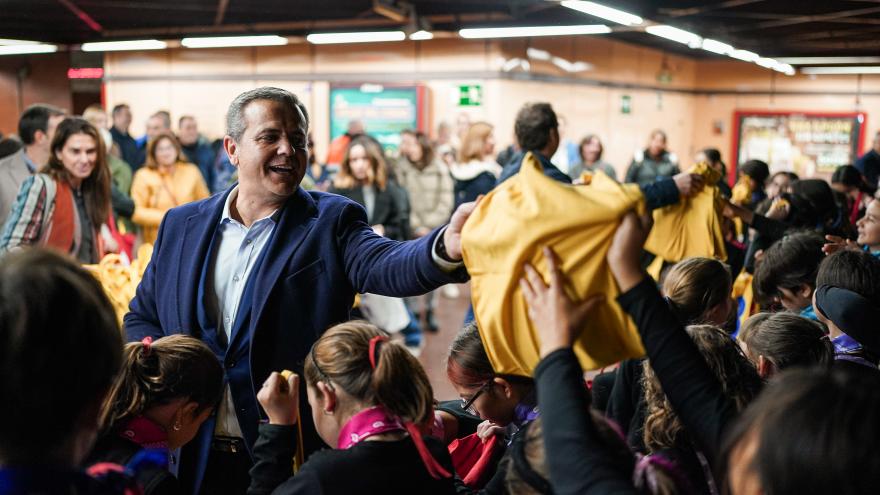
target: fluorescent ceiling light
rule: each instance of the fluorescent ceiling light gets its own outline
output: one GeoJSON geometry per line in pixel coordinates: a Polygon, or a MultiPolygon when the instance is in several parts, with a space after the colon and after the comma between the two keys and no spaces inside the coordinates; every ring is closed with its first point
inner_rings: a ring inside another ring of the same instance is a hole
{"type": "Polygon", "coordinates": [[[524,37],[551,36],[576,35],[605,34],[611,32],[610,28],[604,25],[571,25],[567,26],[539,26],[517,27],[493,28],[485,28],[463,29],[459,31],[459,35],[464,38],[470,39],[493,38],[524,37]]]}
{"type": "Polygon", "coordinates": [[[89,52],[120,51],[141,50],[150,50],[163,49],[167,47],[167,42],[152,39],[144,40],[115,41],[107,42],[95,42],[83,43],[81,46],[82,51],[89,52]]]}
{"type": "Polygon", "coordinates": [[[53,53],[58,50],[58,46],[51,44],[41,44],[22,45],[16,45],[0,46],[0,55],[38,54],[41,53],[53,53]]]}
{"type": "Polygon", "coordinates": [[[748,62],[756,62],[760,58],[758,54],[745,50],[735,50],[728,54],[730,56],[737,59],[748,62]]]}
{"type": "Polygon", "coordinates": [[[647,27],[645,31],[653,35],[688,45],[692,47],[699,47],[702,41],[702,37],[693,33],[667,25],[657,25],[647,27]]]}
{"type": "Polygon", "coordinates": [[[551,55],[548,51],[531,48],[527,48],[527,54],[528,58],[537,60],[546,61],[551,60],[551,55]]]}
{"type": "Polygon", "coordinates": [[[774,70],[785,74],[790,76],[795,74],[795,70],[791,65],[787,64],[782,64],[777,62],[777,65],[772,68],[774,70]]]}
{"type": "Polygon", "coordinates": [[[629,26],[641,24],[644,20],[640,17],[614,8],[609,7],[589,1],[573,0],[566,0],[561,2],[562,6],[572,9],[597,17],[621,24],[629,26]]]}
{"type": "Polygon", "coordinates": [[[434,38],[433,33],[425,30],[420,30],[410,34],[409,39],[418,41],[419,40],[429,40],[434,38]]]}
{"type": "Polygon", "coordinates": [[[258,35],[254,36],[239,36],[217,37],[196,37],[182,38],[181,45],[188,48],[207,48],[230,47],[267,46],[271,46],[286,45],[288,42],[286,38],[275,35],[258,35]]]}
{"type": "Polygon", "coordinates": [[[402,41],[406,39],[406,34],[402,31],[381,31],[379,32],[358,32],[336,33],[329,33],[311,34],[306,37],[307,41],[314,44],[360,43],[371,42],[379,42],[402,41]]]}
{"type": "Polygon", "coordinates": [[[778,58],[779,62],[795,65],[824,64],[832,65],[839,64],[875,64],[880,63],[880,57],[864,56],[866,57],[788,57],[778,58]]]}
{"type": "Polygon", "coordinates": [[[779,65],[779,62],[771,58],[761,57],[763,58],[759,58],[754,62],[759,66],[770,69],[773,69],[779,65]]]}
{"type": "Polygon", "coordinates": [[[41,43],[37,41],[28,40],[10,39],[0,38],[0,46],[11,45],[34,45],[41,43]]]}
{"type": "Polygon", "coordinates": [[[804,74],[817,75],[831,75],[874,74],[880,74],[880,66],[833,66],[829,67],[804,67],[800,69],[800,72],[804,74]]]}
{"type": "Polygon", "coordinates": [[[701,46],[702,49],[710,52],[719,54],[723,55],[727,55],[734,51],[734,49],[731,45],[712,39],[703,39],[701,46]]]}

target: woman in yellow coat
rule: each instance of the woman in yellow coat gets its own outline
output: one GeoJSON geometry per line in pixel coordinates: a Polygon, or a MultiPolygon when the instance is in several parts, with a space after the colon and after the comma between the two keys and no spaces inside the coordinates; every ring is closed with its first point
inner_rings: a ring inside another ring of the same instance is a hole
{"type": "Polygon", "coordinates": [[[183,204],[207,198],[210,194],[201,172],[196,166],[181,160],[182,152],[177,138],[169,132],[160,134],[149,143],[145,167],[138,169],[133,178],[131,196],[135,204],[135,211],[131,220],[142,229],[142,238],[144,243],[155,243],[159,225],[166,212],[172,208],[183,204]]]}

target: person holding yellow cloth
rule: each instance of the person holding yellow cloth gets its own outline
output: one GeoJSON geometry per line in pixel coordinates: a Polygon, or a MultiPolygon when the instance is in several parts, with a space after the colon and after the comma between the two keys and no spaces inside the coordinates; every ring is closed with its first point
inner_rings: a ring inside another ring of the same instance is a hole
{"type": "Polygon", "coordinates": [[[134,176],[131,189],[131,195],[135,205],[135,210],[131,220],[142,229],[142,243],[154,243],[158,233],[158,228],[166,212],[172,208],[183,204],[207,198],[210,194],[201,172],[196,166],[181,160],[182,152],[177,138],[169,132],[163,132],[149,143],[145,167],[138,169],[134,176]]]}
{"type": "Polygon", "coordinates": [[[462,231],[463,257],[471,277],[475,317],[489,358],[496,373],[529,376],[539,360],[539,342],[529,317],[519,284],[524,264],[528,263],[547,276],[542,248],[549,245],[561,259],[560,264],[571,284],[567,289],[571,297],[580,299],[599,294],[605,295],[606,301],[596,307],[574,350],[585,369],[594,369],[628,358],[642,356],[643,350],[634,325],[614,301],[619,291],[607,266],[606,255],[622,215],[634,209],[644,211],[644,198],[637,184],[619,184],[602,173],[586,177],[586,185],[572,186],[545,176],[536,157],[530,153],[524,157],[520,171],[483,198],[462,231]]]}
{"type": "Polygon", "coordinates": [[[714,258],[725,261],[727,256],[722,229],[722,213],[725,202],[716,184],[720,178],[720,173],[705,163],[699,163],[689,171],[703,176],[706,186],[692,197],[681,198],[681,202],[653,211],[654,226],[645,244],[645,250],[655,255],[655,260],[648,268],[648,272],[655,280],[659,280],[662,268],[667,263],[675,263],[690,257],[703,257],[714,258]]]}

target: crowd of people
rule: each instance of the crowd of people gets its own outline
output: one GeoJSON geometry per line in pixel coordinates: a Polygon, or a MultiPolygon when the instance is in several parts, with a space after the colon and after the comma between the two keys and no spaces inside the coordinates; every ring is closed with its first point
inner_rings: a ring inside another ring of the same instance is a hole
{"type": "Polygon", "coordinates": [[[485,122],[442,124],[434,140],[416,129],[402,132],[398,150],[386,151],[361,122],[352,121],[323,162],[314,155],[308,110],[293,93],[265,86],[240,94],[228,106],[225,138],[213,144],[199,134],[195,117],[182,115],[175,135],[168,111],[150,115],[143,139],[130,136],[131,109],[90,107],[79,117],[48,105],[34,105],[21,114],[18,137],[0,143],[0,297],[0,494],[274,494],[413,493],[448,494],[729,493],[870,493],[880,485],[880,458],[872,452],[880,437],[872,419],[880,407],[880,334],[871,329],[880,315],[880,132],[869,154],[835,170],[829,181],[773,170],[759,159],[737,164],[734,184],[718,149],[703,148],[685,168],[657,129],[619,177],[594,133],[576,143],[565,138],[565,123],[548,103],[526,103],[514,121],[515,146],[496,151],[495,126],[485,122]],[[478,275],[473,246],[484,242],[468,230],[498,199],[555,235],[493,258],[499,280],[475,286],[474,303],[446,354],[445,375],[461,400],[439,401],[418,358],[422,328],[437,332],[431,293],[478,275]],[[131,257],[140,243],[154,245],[151,258],[121,328],[103,287],[84,267],[114,252],[131,257]],[[522,182],[534,172],[548,190],[593,195],[597,210],[571,208],[548,219],[522,182]],[[627,355],[596,373],[584,368],[594,349],[617,349],[628,324],[637,334],[644,356],[627,355]],[[503,373],[498,350],[522,356],[511,334],[536,345],[536,357],[524,373],[503,373]],[[673,259],[650,245],[698,242],[709,228],[719,239],[710,252],[673,259]],[[607,243],[567,243],[582,220],[602,209],[607,243]],[[586,293],[571,262],[578,255],[606,289],[586,293]],[[583,330],[613,309],[628,323],[596,333],[583,330]],[[496,308],[525,315],[488,330],[496,308]],[[618,213],[610,205],[623,196],[635,199],[618,213]]]}

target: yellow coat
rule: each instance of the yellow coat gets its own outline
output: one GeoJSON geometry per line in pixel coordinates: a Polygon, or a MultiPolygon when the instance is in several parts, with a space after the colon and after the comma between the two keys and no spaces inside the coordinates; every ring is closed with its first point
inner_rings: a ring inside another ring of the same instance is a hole
{"type": "Polygon", "coordinates": [[[524,275],[523,266],[528,261],[549,281],[541,247],[546,245],[553,248],[561,261],[561,267],[569,283],[566,289],[570,296],[579,300],[597,294],[604,294],[607,300],[595,309],[575,346],[575,351],[584,369],[596,369],[624,359],[641,356],[644,352],[634,324],[614,300],[619,292],[606,261],[606,255],[621,218],[630,209],[644,210],[643,197],[637,185],[617,183],[601,172],[593,175],[588,185],[574,186],[561,183],[545,176],[538,161],[529,153],[523,161],[520,172],[484,197],[465,225],[462,234],[463,258],[471,277],[474,312],[489,359],[497,373],[530,376],[539,359],[539,343],[518,284],[524,275]]]}
{"type": "Polygon", "coordinates": [[[705,257],[719,259],[723,261],[727,259],[721,220],[723,208],[723,199],[716,185],[721,175],[704,163],[699,163],[688,172],[703,175],[706,184],[700,192],[689,198],[684,198],[677,204],[654,210],[654,225],[645,245],[645,250],[655,254],[656,258],[647,271],[658,280],[664,262],[675,263],[690,257],[705,257]]]}
{"type": "Polygon", "coordinates": [[[169,175],[157,169],[145,167],[138,169],[134,176],[131,189],[131,196],[135,204],[135,210],[131,220],[142,228],[142,238],[144,243],[154,243],[158,232],[158,228],[166,212],[173,207],[187,203],[207,198],[210,194],[200,170],[193,164],[178,162],[175,166],[173,173],[169,175]]]}

